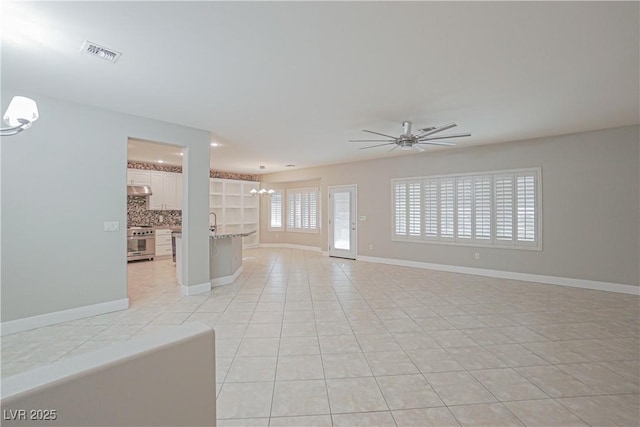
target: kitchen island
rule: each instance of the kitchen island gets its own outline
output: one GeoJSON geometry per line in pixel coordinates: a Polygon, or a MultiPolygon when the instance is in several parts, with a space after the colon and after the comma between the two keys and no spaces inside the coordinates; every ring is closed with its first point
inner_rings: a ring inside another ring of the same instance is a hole
{"type": "MultiPolygon", "coordinates": [[[[224,229],[217,232],[210,232],[209,246],[210,266],[210,280],[212,286],[218,286],[233,283],[242,271],[242,238],[256,233],[256,229],[250,232],[224,232],[224,229]]],[[[173,232],[171,237],[175,239],[176,259],[176,270],[178,282],[182,286],[182,232],[173,232]]]]}

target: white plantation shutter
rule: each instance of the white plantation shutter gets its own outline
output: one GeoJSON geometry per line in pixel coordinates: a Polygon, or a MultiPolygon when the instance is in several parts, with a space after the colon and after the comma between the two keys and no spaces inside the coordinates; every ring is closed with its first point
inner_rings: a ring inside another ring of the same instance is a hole
{"type": "Polygon", "coordinates": [[[309,192],[308,215],[309,213],[309,229],[318,229],[318,190],[309,192]]]}
{"type": "Polygon", "coordinates": [[[394,184],[394,208],[395,213],[394,218],[394,236],[407,236],[407,189],[408,185],[406,181],[399,181],[394,184]]]}
{"type": "Polygon", "coordinates": [[[440,195],[439,199],[440,211],[440,238],[454,238],[454,189],[455,178],[440,179],[440,195]]]}
{"type": "Polygon", "coordinates": [[[517,242],[534,242],[536,234],[536,184],[535,175],[531,174],[516,174],[516,193],[517,215],[517,242]]]}
{"type": "Polygon", "coordinates": [[[283,229],[283,197],[282,190],[278,190],[270,196],[270,229],[283,229]]]}
{"type": "Polygon", "coordinates": [[[491,176],[476,176],[474,180],[475,226],[475,237],[476,241],[487,240],[491,239],[491,176]]]}
{"type": "Polygon", "coordinates": [[[287,211],[287,231],[312,232],[318,232],[318,188],[309,188],[307,189],[293,189],[287,190],[287,198],[288,202],[287,211]]]}
{"type": "Polygon", "coordinates": [[[454,197],[455,186],[454,188],[455,178],[440,179],[440,237],[449,238],[453,238],[454,206],[454,197]]]}
{"type": "Polygon", "coordinates": [[[424,223],[424,236],[427,238],[438,238],[438,181],[436,180],[426,179],[423,183],[423,191],[424,197],[423,201],[424,223]]]}
{"type": "Polygon", "coordinates": [[[456,178],[457,192],[456,191],[457,199],[457,232],[456,237],[459,239],[471,239],[472,235],[472,182],[473,178],[470,176],[456,178]]]}
{"type": "Polygon", "coordinates": [[[295,215],[295,194],[292,192],[288,191],[287,194],[287,228],[293,227],[294,223],[295,215]]]}
{"type": "Polygon", "coordinates": [[[526,247],[540,248],[539,229],[540,168],[500,171],[478,175],[467,174],[454,176],[452,175],[392,180],[393,222],[393,240],[421,240],[439,243],[483,246],[526,247]]]}
{"type": "Polygon", "coordinates": [[[422,234],[421,229],[421,181],[413,181],[408,183],[408,201],[407,206],[408,216],[407,220],[408,226],[408,235],[414,237],[421,237],[422,234]]]}
{"type": "Polygon", "coordinates": [[[514,203],[513,199],[514,193],[514,178],[513,174],[502,174],[495,177],[495,219],[496,227],[495,236],[497,240],[504,244],[513,241],[513,225],[514,203]]]}
{"type": "Polygon", "coordinates": [[[307,192],[305,192],[301,193],[302,204],[301,202],[301,228],[306,229],[310,228],[309,227],[309,195],[307,192]]]}

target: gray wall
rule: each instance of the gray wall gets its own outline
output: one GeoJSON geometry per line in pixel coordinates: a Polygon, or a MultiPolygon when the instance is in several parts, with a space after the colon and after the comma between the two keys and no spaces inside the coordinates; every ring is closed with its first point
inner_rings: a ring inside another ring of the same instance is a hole
{"type": "MultiPolygon", "coordinates": [[[[126,115],[22,92],[22,95],[33,97],[38,103],[40,118],[31,128],[19,135],[3,138],[1,146],[1,198],[2,205],[1,262],[2,322],[127,298],[126,270],[126,188],[127,138],[132,137],[186,146],[183,227],[188,227],[189,258],[185,283],[190,285],[208,282],[208,235],[195,230],[207,228],[209,165],[209,132],[126,115]],[[120,221],[119,232],[103,232],[103,221],[120,221]]],[[[3,111],[15,92],[3,87],[2,96],[3,111]]]]}
{"type": "MultiPolygon", "coordinates": [[[[323,250],[327,250],[327,187],[335,185],[358,184],[358,215],[367,215],[367,222],[359,222],[358,255],[572,278],[636,285],[640,283],[640,182],[639,161],[640,157],[639,126],[619,128],[463,149],[451,149],[390,158],[263,175],[263,183],[286,182],[320,179],[321,189],[323,230],[320,245],[323,250]],[[516,250],[399,242],[391,242],[390,183],[391,178],[488,171],[542,166],[542,251],[516,250]],[[480,252],[480,260],[474,260],[474,252],[480,252]]],[[[264,222],[261,226],[261,242],[271,241],[264,222]]],[[[317,246],[311,237],[306,242],[299,239],[295,243],[317,246]]],[[[263,204],[263,215],[267,212],[263,204]]]]}

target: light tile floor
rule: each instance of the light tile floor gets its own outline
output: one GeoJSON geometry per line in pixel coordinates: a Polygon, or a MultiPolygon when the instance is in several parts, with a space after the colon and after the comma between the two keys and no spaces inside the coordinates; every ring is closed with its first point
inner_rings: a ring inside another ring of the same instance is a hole
{"type": "Polygon", "coordinates": [[[621,294],[327,258],[316,253],[285,249],[253,249],[245,251],[244,272],[234,284],[216,288],[205,295],[183,297],[177,285],[172,261],[131,263],[128,267],[131,309],[2,337],[2,375],[5,376],[154,331],[197,319],[215,328],[217,336],[217,381],[219,426],[334,426],[525,425],[530,426],[607,425],[636,426],[640,424],[639,396],[640,386],[639,297],[621,294]]]}

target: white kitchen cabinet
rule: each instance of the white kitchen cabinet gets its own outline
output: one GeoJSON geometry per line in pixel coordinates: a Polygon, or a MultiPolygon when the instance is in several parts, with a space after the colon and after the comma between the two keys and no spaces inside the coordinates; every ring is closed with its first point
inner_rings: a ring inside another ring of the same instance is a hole
{"type": "Polygon", "coordinates": [[[151,171],[150,174],[150,185],[152,194],[149,198],[149,210],[180,210],[182,204],[178,202],[178,178],[181,174],[167,172],[151,171]]]}
{"type": "Polygon", "coordinates": [[[149,186],[151,183],[150,171],[148,170],[131,169],[127,169],[127,185],[145,185],[149,186]]]}
{"type": "Polygon", "coordinates": [[[172,256],[172,250],[171,237],[172,229],[156,229],[155,232],[156,243],[155,246],[155,255],[156,259],[160,258],[164,258],[172,256]]]}
{"type": "MultiPolygon", "coordinates": [[[[235,180],[215,178],[210,178],[210,212],[215,212],[217,216],[217,224],[221,231],[225,233],[236,233],[248,232],[259,229],[259,199],[266,196],[253,195],[249,192],[253,189],[259,190],[260,182],[235,180]]],[[[257,246],[259,243],[259,232],[243,238],[243,247],[257,246]]]]}

